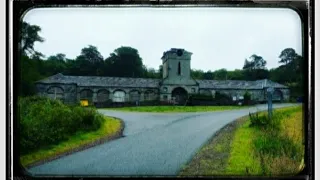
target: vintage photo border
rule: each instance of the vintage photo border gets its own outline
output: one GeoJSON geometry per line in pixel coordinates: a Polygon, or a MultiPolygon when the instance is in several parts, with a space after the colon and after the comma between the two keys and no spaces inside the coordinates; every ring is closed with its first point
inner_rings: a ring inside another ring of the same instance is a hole
{"type": "MultiPolygon", "coordinates": [[[[6,138],[6,143],[7,147],[6,151],[7,177],[12,177],[15,179],[30,179],[27,175],[23,173],[23,169],[19,164],[18,148],[19,134],[16,130],[18,125],[17,120],[17,91],[19,87],[19,78],[21,75],[17,63],[19,56],[17,52],[18,46],[19,21],[27,11],[32,8],[53,6],[54,7],[72,7],[76,6],[81,7],[111,6],[115,7],[128,6],[134,7],[149,6],[171,6],[180,7],[184,6],[197,7],[207,6],[222,7],[283,7],[289,7],[296,11],[302,19],[303,35],[303,52],[302,56],[308,59],[305,70],[308,74],[305,78],[306,87],[305,90],[305,95],[309,95],[304,104],[305,119],[305,128],[306,142],[305,157],[306,167],[298,176],[290,177],[277,177],[277,179],[314,179],[314,142],[315,123],[314,114],[314,84],[314,75],[315,71],[314,64],[314,29],[314,0],[306,1],[292,1],[291,3],[280,1],[275,2],[259,1],[216,1],[212,0],[208,1],[156,1],[152,0],[148,1],[110,1],[98,0],[94,1],[86,0],[35,0],[33,1],[10,1],[7,4],[7,43],[7,53],[6,58],[8,61],[6,67],[8,74],[6,81],[7,87],[7,103],[6,138]]],[[[259,177],[251,177],[249,179],[270,179],[259,177]]],[[[248,179],[249,177],[237,177],[237,179],[248,179]]]]}

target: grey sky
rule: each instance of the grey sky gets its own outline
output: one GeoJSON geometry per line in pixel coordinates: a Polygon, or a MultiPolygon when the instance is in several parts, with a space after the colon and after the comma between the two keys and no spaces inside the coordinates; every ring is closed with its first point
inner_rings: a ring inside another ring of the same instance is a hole
{"type": "Polygon", "coordinates": [[[282,9],[224,8],[136,8],[61,8],[33,9],[25,15],[24,20],[30,24],[39,25],[42,29],[41,36],[45,38],[45,42],[35,44],[35,49],[48,56],[63,53],[69,58],[73,59],[80,54],[82,48],[91,45],[96,46],[105,59],[115,49],[121,46],[130,46],[137,49],[146,66],[157,69],[161,63],[160,59],[164,51],[174,48],[183,48],[193,53],[191,63],[191,69],[214,70],[224,68],[231,70],[243,68],[244,60],[254,54],[262,56],[267,62],[267,68],[278,67],[279,55],[282,50],[288,47],[294,48],[301,55],[302,49],[301,22],[297,13],[289,9],[282,9]]]}

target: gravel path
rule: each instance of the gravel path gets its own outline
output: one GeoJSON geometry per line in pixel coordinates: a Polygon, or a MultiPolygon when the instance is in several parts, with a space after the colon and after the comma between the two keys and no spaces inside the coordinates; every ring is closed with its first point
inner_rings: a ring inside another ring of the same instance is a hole
{"type": "MultiPolygon", "coordinates": [[[[254,112],[267,109],[267,105],[259,105],[255,107],[238,110],[232,110],[216,112],[176,113],[150,113],[124,112],[105,110],[98,110],[103,114],[120,118],[125,122],[124,137],[119,139],[96,146],[61,158],[26,170],[33,175],[98,175],[102,176],[109,175],[129,175],[133,176],[146,175],[176,175],[179,171],[182,165],[186,164],[203,144],[216,132],[227,124],[238,118],[246,115],[250,112],[254,112]]],[[[274,108],[292,106],[296,104],[273,104],[274,108]]]]}

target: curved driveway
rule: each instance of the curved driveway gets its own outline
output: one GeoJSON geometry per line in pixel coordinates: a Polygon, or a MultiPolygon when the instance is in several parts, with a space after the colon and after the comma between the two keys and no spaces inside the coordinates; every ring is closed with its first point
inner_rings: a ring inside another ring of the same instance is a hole
{"type": "MultiPolygon", "coordinates": [[[[267,105],[259,105],[255,107],[238,110],[232,110],[216,112],[180,113],[150,113],[124,112],[104,110],[98,110],[104,114],[110,116],[118,117],[124,120],[125,124],[124,133],[125,137],[96,146],[61,158],[27,170],[33,175],[112,175],[172,175],[176,175],[182,166],[187,163],[201,146],[217,131],[227,124],[238,118],[246,115],[250,112],[254,112],[267,109],[267,105]]],[[[294,104],[274,104],[274,108],[296,105],[294,104]]]]}

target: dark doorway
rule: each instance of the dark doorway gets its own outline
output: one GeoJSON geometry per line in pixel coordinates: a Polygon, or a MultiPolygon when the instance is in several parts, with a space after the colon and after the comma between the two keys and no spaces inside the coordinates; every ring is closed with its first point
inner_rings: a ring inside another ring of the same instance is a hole
{"type": "Polygon", "coordinates": [[[188,96],[188,94],[186,90],[180,87],[175,88],[172,92],[172,97],[175,98],[175,102],[176,102],[180,105],[184,105],[186,103],[188,96]]]}
{"type": "Polygon", "coordinates": [[[274,101],[278,101],[282,102],[283,100],[283,96],[282,92],[278,89],[276,89],[273,94],[272,100],[274,101]]]}

